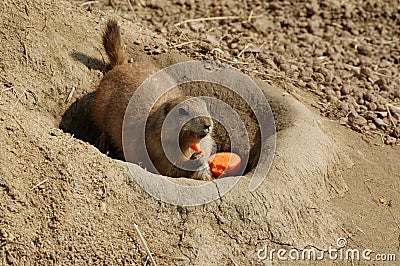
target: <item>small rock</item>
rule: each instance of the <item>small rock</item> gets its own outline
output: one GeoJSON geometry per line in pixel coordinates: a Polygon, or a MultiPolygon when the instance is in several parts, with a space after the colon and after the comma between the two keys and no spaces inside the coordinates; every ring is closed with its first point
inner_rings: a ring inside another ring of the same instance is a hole
{"type": "Polygon", "coordinates": [[[386,111],[386,106],[384,104],[380,104],[378,105],[377,106],[377,110],[380,111],[386,111]]]}
{"type": "Polygon", "coordinates": [[[375,118],[374,120],[374,124],[378,127],[383,128],[389,126],[380,118],[375,118]]]}
{"type": "Polygon", "coordinates": [[[374,96],[373,92],[369,91],[366,93],[365,93],[363,97],[364,97],[364,99],[370,102],[375,102],[377,99],[375,95],[374,96]]]}
{"type": "Polygon", "coordinates": [[[325,81],[325,78],[323,74],[321,73],[314,73],[313,76],[314,80],[321,83],[325,81]]]}
{"type": "Polygon", "coordinates": [[[382,68],[386,68],[392,65],[391,64],[388,60],[383,59],[383,61],[382,59],[379,63],[379,67],[382,68]]]}
{"type": "Polygon", "coordinates": [[[360,72],[361,75],[366,77],[367,78],[371,77],[372,75],[372,70],[370,68],[366,67],[362,66],[364,67],[361,67],[360,72]]]}
{"type": "Polygon", "coordinates": [[[339,120],[339,124],[342,125],[346,125],[348,122],[348,118],[346,117],[341,117],[339,120]]]}
{"type": "Polygon", "coordinates": [[[354,123],[358,125],[363,126],[367,125],[367,121],[364,117],[360,116],[357,116],[354,121],[354,123]]]}
{"type": "Polygon", "coordinates": [[[330,46],[329,46],[325,52],[326,55],[330,57],[336,54],[336,52],[334,48],[330,46]]]}
{"type": "Polygon", "coordinates": [[[303,89],[306,85],[306,83],[302,80],[301,79],[297,81],[297,85],[300,87],[303,87],[303,89]]]}
{"type": "Polygon", "coordinates": [[[352,112],[348,115],[348,119],[350,123],[354,123],[354,122],[358,115],[356,112],[352,112]]]}
{"type": "Polygon", "coordinates": [[[347,95],[351,93],[352,91],[352,90],[351,86],[347,85],[344,85],[341,90],[342,95],[347,95]]]}
{"type": "Polygon", "coordinates": [[[372,130],[376,130],[377,128],[375,124],[373,123],[368,123],[369,128],[372,130]]]}
{"type": "Polygon", "coordinates": [[[368,56],[370,55],[370,52],[366,47],[362,46],[357,46],[357,50],[358,54],[368,56]]]}
{"type": "Polygon", "coordinates": [[[307,29],[310,33],[314,34],[317,33],[320,27],[320,22],[317,20],[311,20],[309,21],[308,22],[307,29]]]}
{"type": "Polygon", "coordinates": [[[275,30],[276,27],[274,21],[265,16],[262,16],[254,21],[254,23],[253,23],[255,27],[265,34],[267,34],[275,30]]]}
{"type": "Polygon", "coordinates": [[[285,63],[283,64],[281,64],[280,67],[281,70],[287,73],[290,71],[290,65],[285,63]]]}
{"type": "Polygon", "coordinates": [[[389,110],[392,116],[396,118],[398,120],[400,120],[400,109],[399,107],[391,106],[393,105],[388,105],[389,110]]]}
{"type": "Polygon", "coordinates": [[[219,44],[219,42],[215,36],[210,34],[207,34],[206,36],[206,40],[210,43],[215,46],[218,46],[219,44]]]}
{"type": "Polygon", "coordinates": [[[270,67],[272,67],[274,69],[278,69],[277,65],[276,65],[272,59],[267,57],[268,56],[262,55],[260,58],[261,62],[269,66],[270,67]]]}
{"type": "Polygon", "coordinates": [[[391,132],[391,136],[392,136],[399,139],[400,137],[400,126],[398,126],[391,132]]]}
{"type": "Polygon", "coordinates": [[[385,140],[385,144],[390,145],[395,145],[396,143],[396,138],[391,136],[387,136],[385,140]]]}
{"type": "Polygon", "coordinates": [[[379,200],[379,204],[380,203],[384,205],[387,205],[388,202],[387,199],[383,198],[380,198],[379,200]]]}
{"type": "Polygon", "coordinates": [[[277,55],[275,56],[274,56],[273,60],[277,66],[279,66],[285,62],[285,60],[282,56],[278,55],[277,55]]]}
{"type": "Polygon", "coordinates": [[[313,15],[317,13],[319,9],[319,5],[317,1],[311,1],[305,4],[305,6],[307,11],[307,15],[311,17],[313,15]]]}
{"type": "Polygon", "coordinates": [[[307,82],[307,88],[311,89],[312,91],[316,91],[318,90],[318,86],[316,82],[314,81],[309,81],[311,82],[307,82]]]}
{"type": "Polygon", "coordinates": [[[327,95],[326,98],[327,101],[331,103],[337,103],[338,101],[337,97],[333,95],[327,95]]]}
{"type": "Polygon", "coordinates": [[[383,118],[388,116],[388,112],[384,111],[376,111],[375,113],[379,116],[377,117],[383,118]]]}
{"type": "Polygon", "coordinates": [[[367,120],[375,120],[373,119],[377,118],[377,114],[376,114],[372,111],[367,111],[364,116],[367,120]]]}
{"type": "Polygon", "coordinates": [[[369,109],[369,110],[374,111],[377,109],[377,104],[373,102],[369,103],[369,107],[368,105],[369,109]]]}
{"type": "Polygon", "coordinates": [[[200,22],[191,22],[190,24],[189,22],[189,27],[194,31],[198,31],[204,28],[205,24],[204,26],[204,23],[200,22]]]}
{"type": "Polygon", "coordinates": [[[364,94],[362,90],[361,89],[357,89],[353,91],[353,95],[356,101],[361,98],[362,99],[364,98],[364,94]]]}
{"type": "Polygon", "coordinates": [[[268,9],[273,10],[279,10],[283,8],[280,4],[281,3],[275,2],[273,2],[268,5],[268,9]]]}
{"type": "Polygon", "coordinates": [[[325,89],[324,92],[326,95],[336,95],[335,91],[331,89],[325,89]]]}
{"type": "Polygon", "coordinates": [[[339,106],[339,109],[345,113],[348,113],[349,109],[349,104],[346,102],[341,102],[339,106]]]}
{"type": "Polygon", "coordinates": [[[232,42],[229,44],[229,48],[233,49],[237,48],[238,44],[237,42],[232,42]]]}
{"type": "Polygon", "coordinates": [[[394,97],[399,98],[400,98],[400,88],[396,88],[395,90],[394,88],[394,95],[393,93],[394,97]]]}
{"type": "Polygon", "coordinates": [[[381,88],[384,86],[386,86],[386,81],[383,79],[379,79],[373,83],[377,85],[381,88]]]}

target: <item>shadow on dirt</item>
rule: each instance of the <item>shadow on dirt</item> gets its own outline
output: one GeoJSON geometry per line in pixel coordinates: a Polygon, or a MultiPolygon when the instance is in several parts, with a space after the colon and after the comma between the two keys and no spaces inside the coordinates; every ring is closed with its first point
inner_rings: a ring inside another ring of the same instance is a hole
{"type": "Polygon", "coordinates": [[[72,52],[70,55],[73,59],[81,63],[87,67],[89,69],[98,70],[104,73],[110,69],[109,65],[104,62],[105,61],[100,61],[99,59],[89,56],[79,52],[72,52]]]}

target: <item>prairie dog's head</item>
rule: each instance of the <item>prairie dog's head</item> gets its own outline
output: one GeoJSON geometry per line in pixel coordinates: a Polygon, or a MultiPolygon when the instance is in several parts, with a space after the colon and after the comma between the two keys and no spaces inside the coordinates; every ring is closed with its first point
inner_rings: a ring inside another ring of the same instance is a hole
{"type": "Polygon", "coordinates": [[[164,121],[163,126],[168,139],[169,135],[168,132],[172,133],[171,135],[175,137],[179,135],[179,141],[181,145],[188,146],[198,142],[212,132],[213,126],[213,121],[209,113],[206,103],[201,98],[187,97],[182,97],[176,98],[163,105],[164,116],[164,121]]]}

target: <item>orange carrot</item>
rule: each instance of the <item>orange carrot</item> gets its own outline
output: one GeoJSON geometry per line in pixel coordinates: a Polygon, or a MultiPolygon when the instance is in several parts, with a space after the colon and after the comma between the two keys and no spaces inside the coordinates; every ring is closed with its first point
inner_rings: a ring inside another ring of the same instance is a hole
{"type": "Polygon", "coordinates": [[[228,152],[221,152],[213,155],[208,159],[208,163],[209,163],[211,171],[212,172],[214,176],[219,177],[228,176],[232,176],[238,173],[240,169],[241,165],[241,159],[237,154],[228,152]]]}
{"type": "Polygon", "coordinates": [[[200,144],[198,143],[196,143],[190,146],[190,148],[194,150],[196,152],[201,152],[202,151],[200,147],[200,144]]]}

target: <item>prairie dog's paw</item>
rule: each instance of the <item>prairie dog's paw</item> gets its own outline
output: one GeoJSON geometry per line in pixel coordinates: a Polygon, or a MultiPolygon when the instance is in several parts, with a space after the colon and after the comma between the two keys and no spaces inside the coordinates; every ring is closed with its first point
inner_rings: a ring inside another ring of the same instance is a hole
{"type": "Polygon", "coordinates": [[[204,156],[204,153],[201,151],[197,152],[194,152],[190,158],[190,160],[199,160],[199,161],[202,165],[206,159],[204,156]]]}
{"type": "Polygon", "coordinates": [[[205,181],[212,181],[214,178],[208,165],[207,166],[203,168],[196,171],[191,177],[193,179],[205,181]]]}

